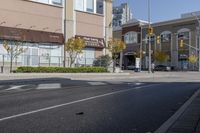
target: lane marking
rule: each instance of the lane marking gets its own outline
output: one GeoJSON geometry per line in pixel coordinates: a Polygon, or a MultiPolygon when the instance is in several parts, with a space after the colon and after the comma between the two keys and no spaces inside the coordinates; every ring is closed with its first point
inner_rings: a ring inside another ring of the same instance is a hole
{"type": "Polygon", "coordinates": [[[106,85],[106,83],[100,82],[88,82],[88,84],[93,85],[106,85]]]}
{"type": "Polygon", "coordinates": [[[87,98],[74,101],[66,103],[56,105],[52,106],[51,106],[44,108],[39,109],[27,112],[14,115],[2,118],[0,118],[0,122],[7,120],[16,118],[28,115],[33,114],[40,112],[41,112],[53,109],[65,106],[71,105],[73,104],[82,102],[87,101],[94,99],[95,99],[107,96],[121,93],[130,91],[139,89],[141,88],[155,86],[160,84],[153,84],[151,85],[142,86],[138,87],[130,88],[125,90],[121,90],[117,91],[104,94],[91,97],[87,98]]]}
{"type": "Polygon", "coordinates": [[[7,89],[4,89],[7,91],[20,89],[25,86],[27,85],[20,85],[18,86],[13,86],[7,89]]]}
{"type": "Polygon", "coordinates": [[[51,84],[39,84],[37,88],[35,89],[57,89],[61,88],[61,84],[57,83],[52,83],[54,84],[49,83],[51,84]]]}
{"type": "Polygon", "coordinates": [[[179,111],[177,111],[166,121],[153,133],[166,133],[170,128],[178,119],[180,116],[181,118],[181,116],[189,106],[200,93],[200,89],[199,89],[191,96],[193,97],[189,97],[191,98],[185,102],[178,110],[179,111]]]}

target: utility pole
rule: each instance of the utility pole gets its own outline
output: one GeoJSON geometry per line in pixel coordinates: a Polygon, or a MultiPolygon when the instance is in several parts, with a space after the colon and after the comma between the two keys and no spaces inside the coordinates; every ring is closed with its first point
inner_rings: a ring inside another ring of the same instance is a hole
{"type": "Polygon", "coordinates": [[[63,25],[64,31],[64,56],[63,67],[66,67],[66,50],[65,46],[66,40],[66,0],[64,0],[64,4],[63,2],[64,6],[64,27],[63,25]]]}
{"type": "Polygon", "coordinates": [[[149,51],[149,60],[148,65],[149,67],[148,72],[151,73],[151,34],[149,29],[151,29],[150,18],[150,0],[148,0],[148,33],[149,31],[148,35],[148,39],[149,51]]]}

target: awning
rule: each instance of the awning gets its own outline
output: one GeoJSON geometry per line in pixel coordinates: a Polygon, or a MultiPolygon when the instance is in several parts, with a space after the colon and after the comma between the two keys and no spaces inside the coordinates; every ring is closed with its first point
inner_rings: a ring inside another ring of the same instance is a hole
{"type": "Polygon", "coordinates": [[[42,31],[31,30],[15,28],[7,27],[0,26],[0,39],[5,40],[22,41],[27,42],[44,43],[54,43],[63,44],[64,40],[63,34],[61,33],[46,32],[42,31]]]}

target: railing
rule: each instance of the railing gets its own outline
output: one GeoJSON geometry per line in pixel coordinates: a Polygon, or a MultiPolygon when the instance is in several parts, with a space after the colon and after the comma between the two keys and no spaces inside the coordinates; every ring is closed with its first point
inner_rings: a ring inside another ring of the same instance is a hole
{"type": "MultiPolygon", "coordinates": [[[[37,56],[31,55],[21,55],[19,56],[13,60],[13,70],[17,68],[17,67],[24,66],[32,66],[36,67],[40,66],[47,67],[63,67],[64,56],[41,56],[35,55],[37,56]]],[[[105,66],[105,62],[101,60],[98,60],[94,58],[81,58],[80,60],[78,57],[72,65],[73,67],[90,66],[105,66]]],[[[0,73],[5,72],[9,72],[10,66],[10,56],[6,54],[0,54],[0,73]]],[[[70,58],[68,57],[66,57],[66,67],[69,67],[70,65],[70,58]]]]}

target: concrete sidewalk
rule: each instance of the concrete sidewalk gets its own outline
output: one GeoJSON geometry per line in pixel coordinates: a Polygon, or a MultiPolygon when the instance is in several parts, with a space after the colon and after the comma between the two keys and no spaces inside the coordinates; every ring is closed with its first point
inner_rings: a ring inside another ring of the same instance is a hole
{"type": "Polygon", "coordinates": [[[200,89],[198,89],[198,90],[183,106],[170,118],[158,129],[154,132],[157,133],[200,133],[200,89]]]}
{"type": "Polygon", "coordinates": [[[150,74],[147,72],[134,73],[132,72],[130,73],[126,72],[124,73],[20,73],[4,74],[0,74],[0,81],[5,80],[25,79],[29,79],[46,78],[67,78],[73,80],[92,80],[90,81],[98,80],[105,81],[111,79],[121,79],[125,80],[136,79],[146,79],[168,77],[176,77],[177,75],[178,74],[163,72],[162,74],[162,72],[151,74],[150,74]]]}

